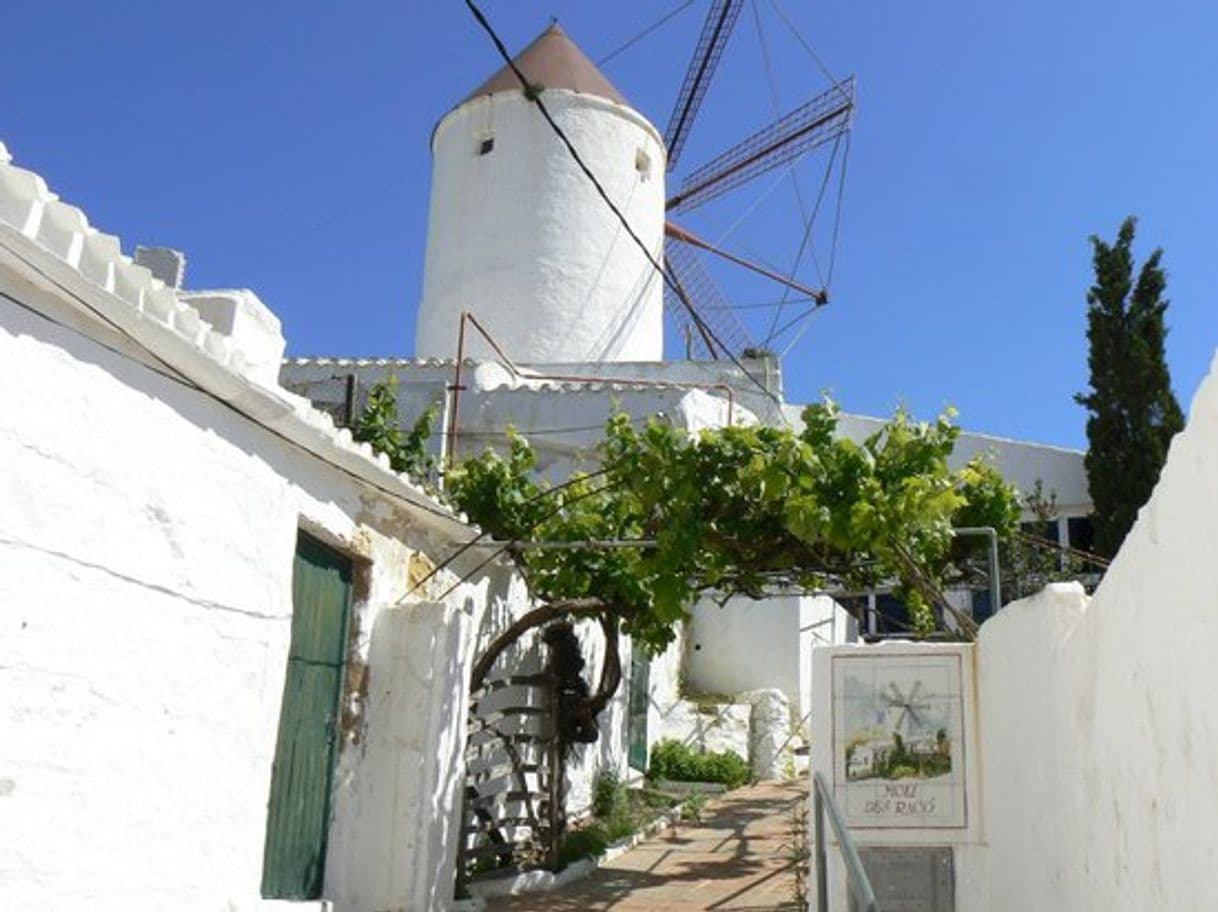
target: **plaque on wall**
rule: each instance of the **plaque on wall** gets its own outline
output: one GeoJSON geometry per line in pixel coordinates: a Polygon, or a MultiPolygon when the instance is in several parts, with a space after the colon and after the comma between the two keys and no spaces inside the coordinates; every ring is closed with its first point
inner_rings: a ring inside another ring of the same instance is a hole
{"type": "Polygon", "coordinates": [[[851,828],[964,828],[967,824],[965,777],[964,702],[961,675],[961,656],[957,653],[920,653],[892,655],[835,655],[832,660],[834,795],[851,828]]]}
{"type": "MultiPolygon", "coordinates": [[[[860,857],[875,893],[878,908],[886,912],[955,912],[953,850],[949,847],[866,847],[860,849],[860,857]]],[[[858,908],[852,900],[852,908],[858,908]]]]}

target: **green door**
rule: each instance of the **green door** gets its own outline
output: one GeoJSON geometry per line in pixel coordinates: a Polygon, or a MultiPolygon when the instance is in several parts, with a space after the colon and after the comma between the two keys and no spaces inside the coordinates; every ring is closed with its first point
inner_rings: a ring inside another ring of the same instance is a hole
{"type": "Polygon", "coordinates": [[[632,647],[628,702],[628,762],[632,768],[642,771],[646,771],[648,747],[647,731],[648,711],[650,700],[649,675],[650,659],[646,653],[636,645],[632,647]]]}
{"type": "Polygon", "coordinates": [[[261,895],[266,898],[313,899],[321,897],[330,806],[331,779],[337,750],[338,717],[346,647],[347,617],[351,599],[352,565],[348,558],[301,532],[294,563],[291,641],[270,791],[261,895]]]}

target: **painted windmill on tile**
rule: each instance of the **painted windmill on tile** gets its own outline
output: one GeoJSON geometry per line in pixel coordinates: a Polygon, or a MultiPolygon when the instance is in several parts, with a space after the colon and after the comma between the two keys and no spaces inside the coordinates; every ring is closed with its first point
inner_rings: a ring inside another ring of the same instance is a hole
{"type": "Polygon", "coordinates": [[[931,708],[931,702],[921,694],[923,684],[921,680],[915,680],[906,693],[902,691],[895,682],[888,682],[888,691],[884,696],[889,716],[889,727],[894,731],[903,735],[907,742],[919,735],[927,725],[925,715],[931,708]]]}
{"type": "MultiPolygon", "coordinates": [[[[808,245],[834,166],[843,180],[856,90],[853,76],[832,85],[696,168],[686,171],[677,191],[668,198],[665,206],[670,216],[683,215],[776,169],[793,167],[816,150],[831,143],[832,150],[816,202],[810,213],[801,210],[806,227],[794,267],[786,274],[705,240],[670,218],[665,223],[665,266],[698,316],[691,315],[686,302],[670,289],[665,289],[665,310],[681,330],[688,355],[715,358],[740,355],[759,346],[753,332],[739,319],[709,274],[702,255],[710,254],[778,283],[785,291],[762,347],[782,332],[777,323],[784,304],[804,303],[803,318],[828,301],[828,276],[814,288],[797,280],[795,274],[808,245]]],[[[664,132],[670,172],[677,171],[686,142],[744,4],[744,0],[713,0],[664,132]]],[[[841,205],[840,184],[835,203],[841,205]]],[[[834,213],[834,234],[839,217],[834,213]]]]}

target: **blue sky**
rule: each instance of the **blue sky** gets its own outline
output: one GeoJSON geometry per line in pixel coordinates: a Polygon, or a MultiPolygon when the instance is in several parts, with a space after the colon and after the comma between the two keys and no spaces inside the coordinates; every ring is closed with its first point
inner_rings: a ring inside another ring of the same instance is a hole
{"type": "MultiPolygon", "coordinates": [[[[1168,353],[1176,392],[1186,407],[1218,344],[1212,289],[1218,286],[1218,117],[1218,6],[1202,2],[866,2],[777,0],[834,74],[858,76],[859,96],[831,305],[821,310],[785,362],[789,398],[805,401],[828,389],[848,410],[884,414],[900,401],[925,417],[952,403],[967,426],[997,434],[1084,447],[1084,414],[1071,397],[1086,384],[1085,293],[1090,274],[1088,234],[1111,236],[1126,213],[1140,216],[1138,253],[1163,245],[1170,295],[1168,353]]],[[[191,287],[251,287],[282,317],[293,354],[409,354],[420,287],[430,168],[428,141],[433,122],[500,64],[460,0],[405,3],[219,2],[18,3],[7,5],[0,98],[0,135],[19,164],[42,172],[54,189],[128,244],[161,242],[187,251],[191,287]]],[[[751,2],[746,5],[683,157],[684,168],[705,160],[773,117],[771,92],[751,2]]],[[[597,60],[675,7],[679,0],[623,4],[486,0],[482,6],[512,49],[524,46],[553,16],[597,60]]],[[[698,0],[655,34],[608,63],[604,71],[642,113],[664,126],[709,0],[698,0]]],[[[771,179],[764,178],[686,222],[705,236],[717,237],[756,203],[726,244],[788,268],[802,229],[789,179],[758,204],[771,179]]],[[[826,88],[826,79],[780,20],[772,0],[755,0],[783,110],[826,88]]],[[[778,297],[769,286],[722,269],[715,274],[733,302],[763,304],[778,297]]],[[[822,154],[795,169],[805,194],[812,197],[826,162],[822,154]]],[[[764,336],[772,311],[763,307],[742,314],[764,336]]],[[[814,237],[823,258],[830,238],[827,220],[814,237]]],[[[808,262],[798,276],[815,285],[816,271],[808,262]]]]}

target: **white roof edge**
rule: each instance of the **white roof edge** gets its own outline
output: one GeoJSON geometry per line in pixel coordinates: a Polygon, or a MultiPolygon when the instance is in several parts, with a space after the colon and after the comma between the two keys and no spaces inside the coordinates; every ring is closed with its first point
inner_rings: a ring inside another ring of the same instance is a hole
{"type": "MultiPolygon", "coordinates": [[[[289,356],[283,358],[282,363],[287,366],[305,367],[316,366],[345,367],[455,367],[456,359],[438,358],[418,358],[387,356],[378,357],[356,356],[289,356]]],[[[475,366],[477,362],[467,358],[462,366],[475,366]]]]}
{"type": "MultiPolygon", "coordinates": [[[[1036,441],[1018,439],[971,430],[966,427],[960,426],[961,435],[1001,444],[1026,446],[1063,453],[1074,456],[1082,456],[1086,454],[1084,450],[1036,441]]],[[[882,417],[841,411],[840,416],[844,418],[876,422],[882,424],[886,423],[891,419],[882,417]]],[[[791,410],[798,414],[810,403],[785,403],[784,408],[791,410]]]]}
{"type": "Polygon", "coordinates": [[[59,201],[38,174],[12,166],[0,143],[0,262],[50,291],[95,311],[144,349],[250,420],[370,485],[381,488],[425,512],[431,525],[468,533],[471,527],[468,521],[389,466],[388,458],[353,440],[348,430],[336,428],[330,416],[307,401],[280,388],[271,389],[244,376],[242,356],[169,288],[121,253],[119,239],[89,226],[83,211],[59,201]]]}

